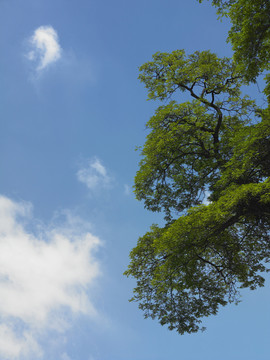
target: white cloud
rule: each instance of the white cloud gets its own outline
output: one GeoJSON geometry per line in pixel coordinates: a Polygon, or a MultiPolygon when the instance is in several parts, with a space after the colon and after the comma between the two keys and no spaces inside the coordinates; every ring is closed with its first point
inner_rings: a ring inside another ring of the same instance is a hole
{"type": "Polygon", "coordinates": [[[207,205],[208,205],[212,202],[209,200],[210,195],[211,195],[209,191],[205,191],[204,196],[202,203],[202,204],[207,205]]]}
{"type": "Polygon", "coordinates": [[[90,190],[95,190],[93,189],[108,187],[111,183],[112,179],[108,176],[106,168],[102,165],[99,159],[95,157],[87,162],[87,165],[82,167],[78,170],[77,175],[77,179],[81,182],[85,184],[90,190]]]}
{"type": "Polygon", "coordinates": [[[37,66],[36,70],[40,71],[44,69],[61,58],[61,48],[59,42],[57,33],[52,26],[41,26],[35,30],[29,41],[31,47],[31,51],[27,54],[27,58],[31,61],[37,62],[37,66]]]}
{"type": "Polygon", "coordinates": [[[100,267],[94,252],[101,243],[99,239],[83,229],[79,231],[69,219],[67,224],[56,227],[48,226],[31,233],[26,230],[26,219],[32,225],[34,220],[31,216],[31,206],[25,202],[17,203],[0,195],[0,319],[2,324],[0,328],[0,359],[19,359],[33,352],[36,357],[41,356],[42,352],[39,343],[39,337],[48,331],[63,332],[69,325],[69,314],[84,314],[94,317],[98,314],[89,297],[89,291],[95,280],[100,273],[100,267]]]}
{"type": "Polygon", "coordinates": [[[130,186],[126,184],[124,186],[124,194],[128,196],[129,194],[130,196],[131,191],[130,186]]]}

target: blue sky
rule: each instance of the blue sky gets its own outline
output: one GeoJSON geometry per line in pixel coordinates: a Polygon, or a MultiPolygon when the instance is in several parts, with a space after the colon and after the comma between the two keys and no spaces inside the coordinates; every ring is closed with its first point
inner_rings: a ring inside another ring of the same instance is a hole
{"type": "Polygon", "coordinates": [[[138,168],[139,152],[134,151],[135,147],[143,144],[146,134],[145,125],[158,104],[146,101],[146,91],[137,79],[139,66],[150,59],[153,53],[159,51],[166,52],[183,48],[189,53],[198,50],[210,49],[221,56],[231,56],[230,46],[225,42],[229,25],[227,21],[219,22],[213,9],[208,2],[201,4],[194,0],[140,0],[134,1],[110,0],[0,0],[1,84],[0,159],[0,359],[15,360],[45,359],[50,360],[154,360],[176,359],[241,360],[268,360],[269,338],[269,288],[265,287],[254,292],[243,291],[243,303],[226,307],[216,316],[205,320],[207,332],[181,336],[162,327],[155,321],[145,320],[137,305],[127,301],[132,295],[133,280],[122,276],[129,262],[128,255],[140,235],[144,234],[152,223],[162,222],[161,216],[144,211],[143,204],[135,200],[132,192],[133,178],[138,168]]]}

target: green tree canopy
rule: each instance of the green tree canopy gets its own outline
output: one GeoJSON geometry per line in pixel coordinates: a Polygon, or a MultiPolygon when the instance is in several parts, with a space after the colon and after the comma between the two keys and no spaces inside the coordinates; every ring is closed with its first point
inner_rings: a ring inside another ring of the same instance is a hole
{"type": "Polygon", "coordinates": [[[171,53],[158,53],[153,56],[153,60],[140,67],[140,79],[148,89],[149,99],[157,99],[164,102],[147,124],[150,131],[142,151],[142,159],[135,180],[135,194],[139,200],[143,200],[147,209],[164,212],[166,223],[164,227],[152,226],[151,230],[140,238],[137,245],[130,254],[131,262],[125,274],[137,280],[133,300],[138,302],[146,317],[158,318],[162,325],[167,324],[170,329],[176,329],[180,334],[199,331],[203,317],[217,313],[219,307],[239,300],[239,288],[255,288],[264,284],[263,272],[267,271],[266,265],[270,258],[270,183],[269,179],[270,165],[270,110],[257,108],[254,101],[241,94],[241,86],[245,80],[242,72],[233,60],[220,58],[208,51],[199,52],[186,56],[182,49],[171,53]],[[191,100],[181,103],[175,101],[184,92],[191,100]]]}

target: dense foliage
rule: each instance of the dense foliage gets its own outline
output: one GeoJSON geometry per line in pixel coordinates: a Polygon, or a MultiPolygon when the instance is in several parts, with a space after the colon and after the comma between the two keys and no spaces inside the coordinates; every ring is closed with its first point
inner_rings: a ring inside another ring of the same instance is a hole
{"type": "Polygon", "coordinates": [[[258,74],[270,66],[265,52],[270,43],[269,28],[259,29],[258,11],[265,15],[265,25],[270,19],[269,5],[267,1],[215,0],[212,5],[218,6],[219,14],[230,16],[233,24],[229,37],[235,51],[235,59],[219,58],[209,51],[197,52],[188,56],[181,50],[153,55],[153,59],[140,68],[140,79],[148,90],[149,98],[164,101],[147,124],[150,131],[142,151],[142,159],[135,180],[135,192],[138,199],[143,200],[147,209],[164,212],[166,223],[164,227],[152,226],[151,230],[139,239],[137,246],[131,252],[131,262],[126,273],[137,280],[133,300],[138,302],[146,317],[158,318],[162,325],[166,324],[180,333],[199,331],[202,317],[217,313],[219,307],[239,300],[239,289],[248,287],[253,289],[264,284],[263,274],[270,259],[270,108],[260,110],[250,98],[241,95],[241,86],[249,81],[255,81],[258,74]],[[250,15],[253,10],[251,25],[257,29],[260,39],[245,30],[246,18],[250,15]],[[179,103],[174,100],[182,93],[189,95],[189,101],[179,103]],[[261,46],[254,44],[257,39],[261,46]]]}

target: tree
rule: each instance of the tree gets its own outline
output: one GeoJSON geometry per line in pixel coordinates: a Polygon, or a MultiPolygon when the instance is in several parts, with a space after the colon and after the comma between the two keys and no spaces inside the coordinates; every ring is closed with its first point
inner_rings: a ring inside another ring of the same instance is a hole
{"type": "MultiPolygon", "coordinates": [[[[270,109],[259,109],[250,98],[241,95],[241,85],[255,78],[234,60],[219,57],[208,51],[199,52],[186,56],[183,49],[169,53],[156,53],[152,60],[141,67],[139,77],[148,90],[149,98],[164,101],[165,105],[160,106],[147,125],[150,131],[142,151],[142,159],[135,180],[135,194],[139,200],[143,200],[147,209],[164,212],[166,222],[164,227],[153,226],[138,242],[137,246],[130,252],[131,262],[125,274],[134,277],[137,281],[132,300],[138,302],[146,317],[158,318],[161,324],[177,330],[180,334],[199,331],[203,317],[217,313],[220,306],[239,301],[239,289],[248,287],[253,289],[264,284],[263,272],[267,271],[267,264],[270,260],[270,109]],[[180,91],[190,96],[190,100],[179,104],[175,100],[180,91]]],[[[243,1],[216,1],[214,3],[223,12],[230,6],[242,5],[243,1]]],[[[264,65],[260,64],[258,69],[262,69],[264,65]]]]}

